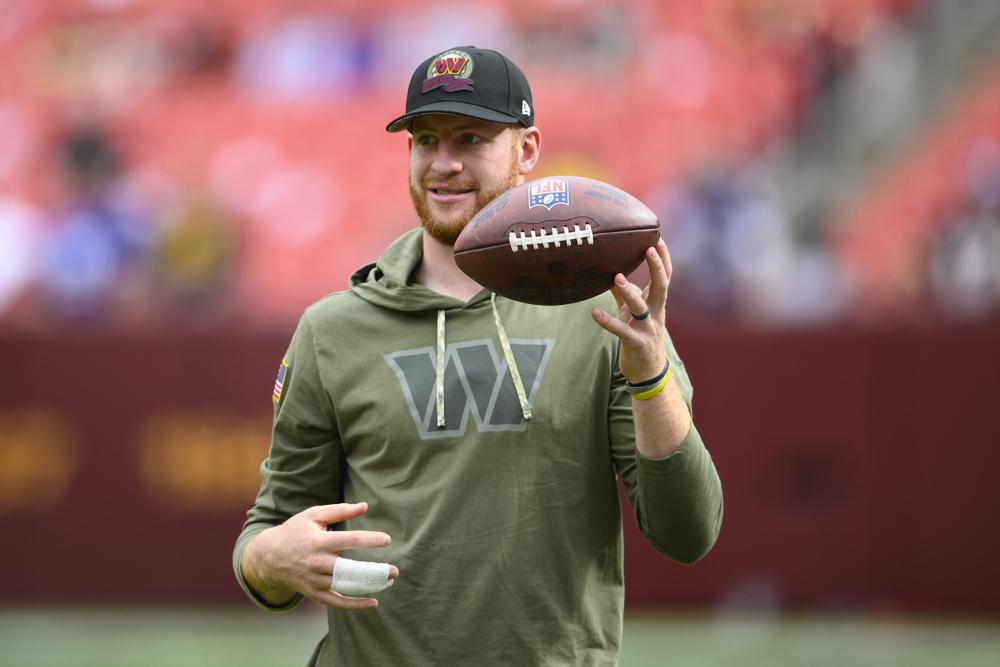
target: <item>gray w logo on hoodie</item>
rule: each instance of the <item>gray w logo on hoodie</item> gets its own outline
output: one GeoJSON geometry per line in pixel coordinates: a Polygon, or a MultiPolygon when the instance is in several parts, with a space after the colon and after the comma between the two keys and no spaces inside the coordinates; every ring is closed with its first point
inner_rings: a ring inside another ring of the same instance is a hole
{"type": "MultiPolygon", "coordinates": [[[[461,436],[465,433],[468,417],[472,413],[478,431],[523,431],[527,427],[513,382],[502,354],[498,354],[493,340],[481,339],[447,345],[444,378],[446,428],[438,428],[435,395],[435,349],[427,347],[390,353],[383,355],[398,377],[420,437],[426,439],[461,436]]],[[[529,403],[533,404],[555,341],[550,339],[540,340],[512,339],[510,343],[515,362],[527,391],[529,403]]]]}

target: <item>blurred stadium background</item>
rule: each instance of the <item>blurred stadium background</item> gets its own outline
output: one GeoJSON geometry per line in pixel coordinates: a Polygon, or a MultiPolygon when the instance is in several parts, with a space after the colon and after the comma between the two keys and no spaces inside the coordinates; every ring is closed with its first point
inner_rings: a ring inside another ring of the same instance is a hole
{"type": "Polygon", "coordinates": [[[624,665],[1000,665],[1000,544],[994,515],[1000,505],[1000,4],[994,0],[526,0],[418,3],[407,0],[2,0],[0,10],[0,404],[0,665],[302,665],[323,629],[315,607],[272,618],[243,601],[230,572],[229,551],[257,485],[257,465],[266,452],[272,378],[298,315],[415,222],[406,193],[406,145],[382,127],[401,110],[413,64],[437,50],[468,43],[502,49],[523,66],[533,84],[545,144],[538,174],[577,173],[617,183],[658,210],[676,268],[669,309],[671,331],[695,379],[697,419],[724,481],[728,516],[717,548],[694,569],[660,560],[626,521],[628,606],[624,665]]]}

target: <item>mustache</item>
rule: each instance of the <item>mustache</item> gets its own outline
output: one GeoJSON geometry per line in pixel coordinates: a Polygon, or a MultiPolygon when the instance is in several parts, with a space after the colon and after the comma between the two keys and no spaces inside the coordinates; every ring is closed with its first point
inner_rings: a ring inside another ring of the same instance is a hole
{"type": "Polygon", "coordinates": [[[457,191],[462,190],[462,191],[467,190],[478,191],[479,189],[478,185],[473,183],[448,182],[438,181],[425,181],[421,183],[421,187],[426,190],[439,189],[453,190],[457,191]]]}

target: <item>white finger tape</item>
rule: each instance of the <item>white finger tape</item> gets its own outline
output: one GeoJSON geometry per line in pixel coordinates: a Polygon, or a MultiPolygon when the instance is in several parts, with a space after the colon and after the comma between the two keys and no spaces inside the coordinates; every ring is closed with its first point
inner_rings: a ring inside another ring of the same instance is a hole
{"type": "Polygon", "coordinates": [[[353,560],[338,556],[334,566],[331,590],[349,596],[361,596],[370,595],[383,590],[393,585],[393,580],[389,579],[389,564],[353,560]]]}

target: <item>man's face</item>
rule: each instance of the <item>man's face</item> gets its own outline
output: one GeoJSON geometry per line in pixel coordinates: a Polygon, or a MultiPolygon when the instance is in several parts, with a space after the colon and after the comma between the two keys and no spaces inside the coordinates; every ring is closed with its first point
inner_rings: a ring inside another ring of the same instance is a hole
{"type": "Polygon", "coordinates": [[[433,114],[414,118],[410,143],[409,186],[412,199],[424,229],[433,237],[452,246],[462,229],[476,213],[498,195],[521,182],[519,132],[510,126],[455,115],[433,114]]]}

